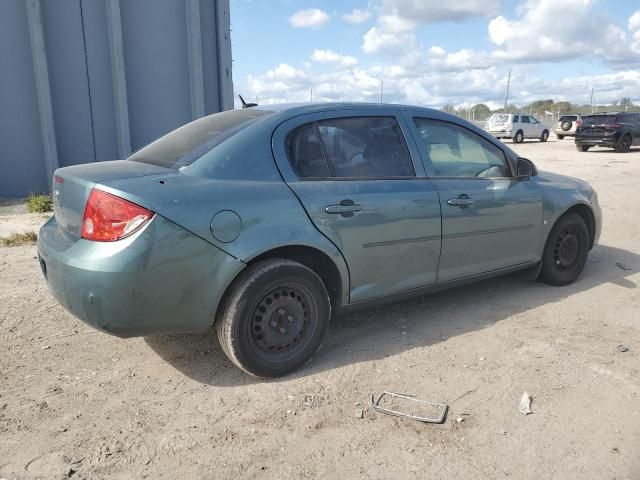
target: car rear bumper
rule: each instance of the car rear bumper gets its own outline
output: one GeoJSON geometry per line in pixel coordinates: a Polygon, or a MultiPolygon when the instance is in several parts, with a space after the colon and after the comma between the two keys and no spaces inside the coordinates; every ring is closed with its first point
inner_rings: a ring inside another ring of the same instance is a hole
{"type": "Polygon", "coordinates": [[[49,290],[59,303],[82,321],[98,329],[120,337],[129,337],[156,334],[201,332],[211,327],[216,309],[226,288],[232,280],[245,266],[242,262],[157,214],[142,230],[127,238],[114,242],[96,242],[70,237],[59,229],[54,216],[41,229],[38,236],[38,256],[49,290]]]}
{"type": "Polygon", "coordinates": [[[488,130],[488,132],[492,135],[497,138],[511,138],[513,137],[513,133],[512,131],[498,130],[488,130]]]}
{"type": "Polygon", "coordinates": [[[561,129],[555,129],[554,132],[556,135],[569,136],[575,136],[575,131],[570,131],[572,130],[566,131],[565,131],[561,129]]]}
{"type": "Polygon", "coordinates": [[[616,138],[614,136],[600,137],[582,137],[576,136],[575,141],[576,145],[595,146],[611,147],[612,148],[616,146],[617,142],[616,138]]]}

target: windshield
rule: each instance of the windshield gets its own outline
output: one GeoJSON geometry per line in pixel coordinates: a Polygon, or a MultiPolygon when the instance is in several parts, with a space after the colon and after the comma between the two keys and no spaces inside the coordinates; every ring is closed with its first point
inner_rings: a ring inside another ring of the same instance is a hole
{"type": "Polygon", "coordinates": [[[127,160],[140,162],[168,168],[177,169],[189,165],[204,154],[254,122],[259,118],[274,113],[270,111],[255,109],[243,109],[226,111],[204,117],[189,123],[167,134],[132,154],[127,160]]]}
{"type": "Polygon", "coordinates": [[[567,121],[575,121],[577,120],[577,116],[561,116],[559,120],[560,122],[567,121]]]}
{"type": "Polygon", "coordinates": [[[603,125],[614,124],[616,121],[616,115],[598,115],[596,116],[591,116],[583,117],[582,122],[582,126],[603,125]]]}

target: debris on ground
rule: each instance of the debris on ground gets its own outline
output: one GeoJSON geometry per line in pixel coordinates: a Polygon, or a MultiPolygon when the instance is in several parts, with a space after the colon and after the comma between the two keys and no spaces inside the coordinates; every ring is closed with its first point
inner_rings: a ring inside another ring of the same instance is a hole
{"type": "Polygon", "coordinates": [[[620,262],[616,262],[616,266],[623,270],[628,271],[633,270],[620,262]]]}
{"type": "Polygon", "coordinates": [[[355,410],[355,415],[354,413],[355,418],[361,419],[364,418],[364,409],[360,408],[359,408],[355,410]]]}
{"type": "Polygon", "coordinates": [[[620,344],[619,346],[618,344],[617,350],[622,353],[628,352],[629,350],[629,349],[626,345],[620,344]]]}
{"type": "Polygon", "coordinates": [[[376,399],[373,393],[371,396],[371,408],[381,413],[389,415],[401,417],[426,423],[435,423],[440,424],[444,422],[448,409],[448,405],[417,399],[414,394],[399,393],[384,391],[376,399]],[[384,405],[380,405],[384,397],[385,400],[384,405]]]}
{"type": "Polygon", "coordinates": [[[462,417],[457,417],[456,420],[457,423],[460,423],[464,421],[464,418],[462,417]]]}
{"type": "Polygon", "coordinates": [[[532,412],[531,407],[530,409],[531,403],[531,401],[532,397],[525,391],[522,396],[520,401],[519,408],[520,413],[525,414],[523,415],[531,414],[532,412]]]}

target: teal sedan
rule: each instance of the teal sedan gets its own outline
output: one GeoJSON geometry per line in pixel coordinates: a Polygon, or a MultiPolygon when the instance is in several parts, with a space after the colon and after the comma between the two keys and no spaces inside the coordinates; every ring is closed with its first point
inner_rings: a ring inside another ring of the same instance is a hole
{"type": "Polygon", "coordinates": [[[51,293],[69,312],[98,329],[122,337],[203,331],[215,327],[222,348],[233,363],[250,374],[269,378],[287,374],[305,364],[321,346],[332,312],[386,302],[521,270],[550,285],[564,285],[577,280],[600,233],[601,213],[595,191],[584,181],[537,170],[531,161],[523,158],[473,124],[440,111],[410,106],[342,103],[256,107],[225,112],[198,119],[162,137],[123,160],[72,166],[56,170],[53,183],[54,217],[39,230],[38,245],[39,262],[51,293]]]}

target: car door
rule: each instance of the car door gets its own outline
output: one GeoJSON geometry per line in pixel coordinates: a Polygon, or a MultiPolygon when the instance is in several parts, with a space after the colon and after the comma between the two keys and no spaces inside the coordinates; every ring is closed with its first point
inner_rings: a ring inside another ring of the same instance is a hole
{"type": "Polygon", "coordinates": [[[535,117],[529,116],[530,133],[530,137],[535,138],[540,138],[544,129],[543,125],[538,121],[535,117]]]}
{"type": "Polygon", "coordinates": [[[413,115],[408,119],[425,165],[426,172],[439,192],[442,209],[442,245],[437,282],[445,282],[514,266],[528,264],[539,260],[538,247],[540,240],[543,210],[541,191],[535,182],[515,178],[511,167],[500,145],[461,125],[445,121],[413,115]]]}
{"type": "Polygon", "coordinates": [[[376,108],[373,114],[368,110],[336,111],[304,115],[288,121],[277,128],[273,137],[273,149],[277,164],[285,180],[301,202],[316,228],[334,243],[344,256],[350,275],[350,301],[355,302],[435,283],[441,240],[441,224],[439,198],[434,185],[427,179],[415,145],[405,140],[406,124],[397,111],[376,108]]]}
{"type": "Polygon", "coordinates": [[[523,131],[523,135],[526,139],[532,136],[532,133],[529,116],[525,115],[520,115],[520,123],[519,127],[523,131]]]}

